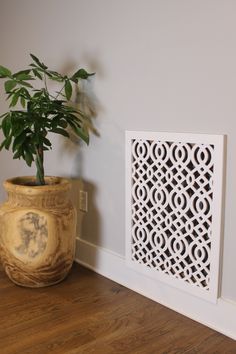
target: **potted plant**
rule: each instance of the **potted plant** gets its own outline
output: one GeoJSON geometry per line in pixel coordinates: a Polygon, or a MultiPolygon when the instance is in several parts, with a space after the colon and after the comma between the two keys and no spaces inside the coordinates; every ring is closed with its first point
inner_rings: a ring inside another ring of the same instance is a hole
{"type": "Polygon", "coordinates": [[[52,285],[64,279],[68,273],[74,260],[75,242],[76,212],[68,196],[70,181],[64,178],[45,176],[44,167],[44,152],[52,148],[49,133],[59,134],[70,139],[68,128],[88,145],[89,140],[88,119],[82,111],[69,104],[74,90],[78,89],[78,85],[81,79],[86,79],[93,74],[89,74],[85,69],[79,69],[72,76],[63,75],[50,69],[34,55],[30,53],[32,62],[27,69],[13,73],[6,67],[0,65],[0,78],[4,80],[5,92],[9,101],[9,110],[0,116],[0,127],[4,136],[0,149],[12,149],[14,159],[23,159],[29,167],[34,163],[36,167],[36,175],[32,177],[19,177],[8,179],[3,183],[8,195],[8,200],[0,207],[0,255],[3,266],[7,274],[12,281],[19,285],[31,287],[38,287],[52,285]],[[61,89],[52,91],[49,86],[51,81],[56,81],[61,89]]]}

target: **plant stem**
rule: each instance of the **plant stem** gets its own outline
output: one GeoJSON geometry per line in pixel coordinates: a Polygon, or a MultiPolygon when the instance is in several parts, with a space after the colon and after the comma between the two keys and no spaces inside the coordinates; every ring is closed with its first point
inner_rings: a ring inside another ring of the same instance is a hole
{"type": "Polygon", "coordinates": [[[65,83],[57,94],[56,97],[54,97],[55,100],[60,96],[62,92],[65,87],[65,83]]]}
{"type": "Polygon", "coordinates": [[[43,149],[39,144],[36,148],[36,162],[35,160],[37,172],[36,175],[36,184],[39,185],[45,185],[44,172],[44,163],[43,149]]]}
{"type": "Polygon", "coordinates": [[[47,94],[49,94],[47,86],[47,81],[45,73],[44,73],[43,77],[44,79],[45,91],[46,89],[47,94]]]}

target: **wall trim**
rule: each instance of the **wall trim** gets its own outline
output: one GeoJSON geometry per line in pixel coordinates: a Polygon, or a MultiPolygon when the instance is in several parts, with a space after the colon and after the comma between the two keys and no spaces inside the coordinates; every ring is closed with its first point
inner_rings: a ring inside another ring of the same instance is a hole
{"type": "Polygon", "coordinates": [[[138,272],[128,266],[124,257],[119,254],[81,239],[77,238],[76,249],[76,262],[134,291],[163,305],[219,332],[235,340],[236,340],[236,303],[222,298],[218,299],[216,304],[207,301],[168,285],[138,272]]]}

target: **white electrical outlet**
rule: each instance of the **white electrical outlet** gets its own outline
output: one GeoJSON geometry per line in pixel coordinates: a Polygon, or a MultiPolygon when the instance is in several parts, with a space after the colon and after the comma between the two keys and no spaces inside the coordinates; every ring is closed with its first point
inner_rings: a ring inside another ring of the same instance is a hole
{"type": "Polygon", "coordinates": [[[79,201],[80,210],[86,212],[88,211],[88,193],[85,191],[81,190],[79,196],[80,200],[79,201]]]}

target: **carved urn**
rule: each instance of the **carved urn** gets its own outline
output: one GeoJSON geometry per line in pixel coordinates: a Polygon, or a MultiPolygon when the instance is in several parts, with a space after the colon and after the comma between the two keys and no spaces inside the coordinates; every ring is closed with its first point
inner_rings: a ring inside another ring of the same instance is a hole
{"type": "Polygon", "coordinates": [[[39,287],[48,286],[59,282],[66,277],[73,263],[75,251],[76,221],[76,212],[69,198],[69,191],[71,187],[70,181],[66,179],[57,177],[45,177],[46,185],[42,186],[36,186],[34,177],[18,177],[4,181],[4,187],[8,195],[7,201],[1,205],[0,212],[0,259],[7,275],[13,282],[19,285],[29,287],[39,287]]]}

